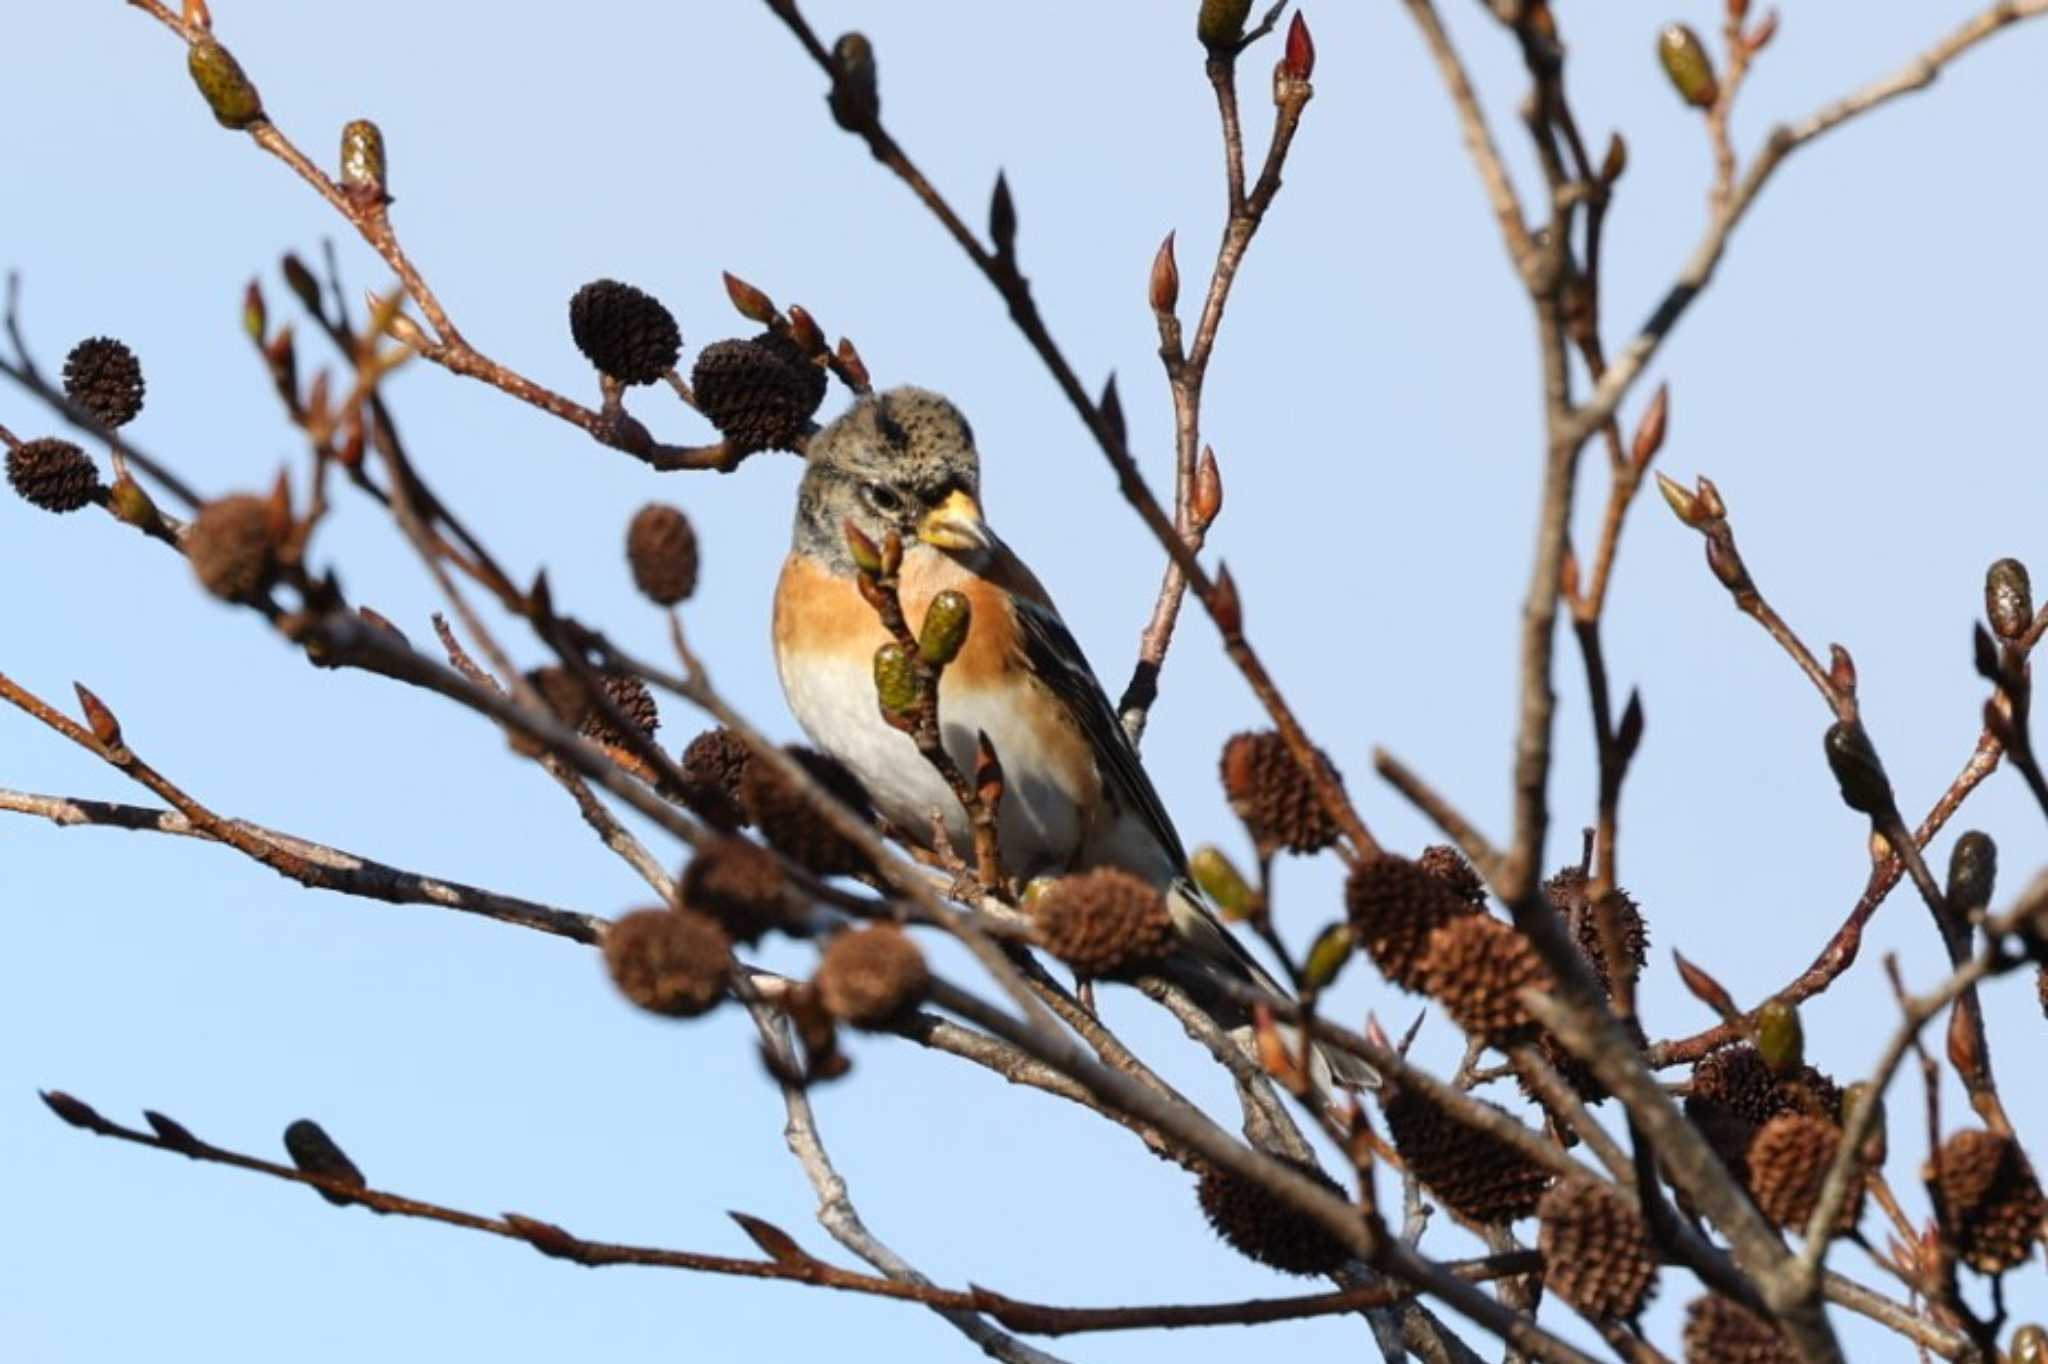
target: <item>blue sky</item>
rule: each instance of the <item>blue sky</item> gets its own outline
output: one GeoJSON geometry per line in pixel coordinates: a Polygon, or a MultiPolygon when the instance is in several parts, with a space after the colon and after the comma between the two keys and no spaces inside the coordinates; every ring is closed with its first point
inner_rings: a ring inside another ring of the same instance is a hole
{"type": "MultiPolygon", "coordinates": [[[[664,1026],[617,1001],[588,951],[498,925],[317,895],[203,844],[0,819],[0,1222],[0,1341],[20,1360],[433,1358],[796,1359],[826,1348],[957,1358],[970,1348],[927,1313],[813,1290],[631,1270],[577,1271],[514,1245],[332,1209],[305,1192],[86,1138],[49,1120],[33,1091],[61,1086],[122,1117],[158,1107],[220,1144],[271,1152],[289,1120],[320,1118],[380,1185],[486,1212],[513,1208],[597,1237],[745,1253],[723,1210],[749,1210],[828,1250],[743,1018],[664,1026]]],[[[216,20],[285,130],[325,158],[346,119],[376,117],[388,138],[397,227],[461,327],[483,349],[569,393],[595,390],[565,328],[566,298],[589,277],[628,278],[669,302],[691,347],[743,332],[718,283],[727,268],[855,338],[877,379],[945,390],[975,423],[991,519],[1037,568],[1112,689],[1126,677],[1160,564],[1091,445],[989,291],[932,221],[825,116],[819,74],[761,4],[596,2],[569,13],[474,3],[217,4],[216,20]]],[[[1218,344],[1205,415],[1228,495],[1211,543],[1242,586],[1249,632],[1388,845],[1413,851],[1431,831],[1370,773],[1376,743],[1418,765],[1487,830],[1507,829],[1517,612],[1532,538],[1541,420],[1532,328],[1432,68],[1400,7],[1312,4],[1317,94],[1218,344]]],[[[2011,553],[2044,572],[2039,389],[2048,295],[2037,248],[2048,192],[2030,166],[2048,28],[2023,27],[1785,167],[1651,373],[1674,388],[1664,471],[1716,478],[1757,581],[1810,643],[1854,650],[1867,721],[1910,816],[1926,809],[1970,751],[1983,693],[1967,651],[1986,564],[2011,553]]],[[[251,618],[208,602],[163,550],[94,516],[49,517],[1,509],[0,669],[54,700],[83,680],[117,710],[137,750],[213,807],[407,866],[606,915],[648,899],[548,783],[476,718],[371,676],[310,672],[251,618]]],[[[23,271],[26,332],[47,367],[82,335],[117,333],[143,357],[151,392],[134,438],[209,492],[262,487],[299,449],[235,323],[251,276],[288,312],[275,261],[334,236],[352,288],[383,287],[382,267],[299,182],[205,115],[171,36],[117,0],[13,8],[0,263],[23,271]]],[[[889,125],[972,223],[1000,167],[1017,195],[1021,260],[1053,329],[1090,383],[1117,370],[1134,446],[1164,479],[1171,421],[1144,290],[1153,249],[1174,228],[1190,295],[1221,222],[1220,160],[1188,2],[1021,6],[809,5],[821,33],[860,25],[876,43],[889,125]]],[[[1642,688],[1649,729],[1624,801],[1623,879],[1651,914],[1650,1032],[1668,1037],[1709,1022],[1670,971],[1674,944],[1752,1001],[1802,968],[1863,885],[1864,823],[1837,800],[1819,749],[1828,716],[1809,686],[1705,573],[1696,539],[1650,498],[1630,523],[1605,635],[1617,686],[1642,688]]],[[[1059,1302],[1192,1301],[1290,1289],[1212,1242],[1179,1173],[1080,1113],[895,1043],[858,1041],[854,1078],[817,1095],[825,1135],[872,1229],[936,1278],[1059,1302]]],[[[657,475],[484,388],[414,365],[389,390],[419,461],[515,573],[546,566],[558,598],[654,655],[662,624],[632,593],[619,548],[630,511],[656,496],[686,507],[704,543],[705,586],[686,616],[722,687],[772,731],[794,734],[772,676],[766,616],[798,465],[765,455],[732,476],[657,475]]],[[[1702,229],[1709,157],[1698,117],[1671,97],[1651,57],[1658,22],[1716,26],[1718,6],[1687,0],[1663,12],[1566,12],[1575,107],[1592,137],[1624,128],[1632,156],[1608,230],[1607,329],[1616,339],[1646,314],[1702,229]]],[[[1743,143],[1896,65],[1974,9],[1973,5],[1795,7],[1754,74],[1735,122],[1743,143]]],[[[1213,777],[1222,738],[1259,722],[1258,707],[1196,616],[1171,658],[1145,756],[1187,839],[1242,846],[1213,777]]],[[[1814,1058],[1845,1080],[1868,1070],[1893,1017],[1875,960],[1892,949],[1922,985],[1942,960],[1923,909],[1901,894],[1877,918],[1862,969],[1808,1011],[1814,1058]]],[[[354,595],[424,639],[434,593],[376,508],[345,498],[316,544],[354,595]]],[[[11,712],[0,720],[0,785],[143,800],[112,771],[11,712]]],[[[1553,865],[1574,855],[1595,787],[1577,657],[1561,646],[1553,865]]],[[[1444,5],[1525,186],[1519,59],[1474,5],[1444,5]]],[[[2022,1131],[2048,1130],[2048,1105],[2027,1078],[2042,1019],[2017,978],[1989,993],[1997,1060],[2022,1131]]],[[[1998,774],[1957,823],[1995,835],[2012,889],[2041,862],[2041,820],[2011,773],[1998,774]]],[[[1223,1331],[1072,1339],[1055,1352],[1088,1361],[1225,1360],[1247,1340],[1223,1331]]],[[[1279,876],[1283,931],[1301,943],[1339,910],[1332,865],[1287,863],[1279,876]]],[[[1112,992],[1111,1017],[1205,1098],[1224,1097],[1172,1028],[1112,992]]],[[[1415,1007],[1357,970],[1337,1007],[1406,1024],[1415,1007]]],[[[1272,1327],[1269,1348],[1360,1349],[1356,1322],[1272,1327]]],[[[1893,1180],[1917,1212],[1918,1123],[1897,1121],[1893,1180]]],[[[635,407],[665,437],[702,438],[690,415],[650,390],[635,407]]],[[[26,437],[50,428],[30,398],[0,391],[0,420],[26,437]]],[[[1246,65],[1251,139],[1263,144],[1267,46],[1246,65]]],[[[2008,1285],[2018,1318],[2048,1316],[2038,1264],[2008,1285]]],[[[1692,1285],[1672,1274],[1650,1319],[1665,1341],[1692,1285]]],[[[1856,1358],[1899,1348],[1842,1320],[1856,1358]]],[[[1589,543],[1603,489],[1593,476],[1576,523],[1589,543]]],[[[681,743],[700,723],[676,702],[662,732],[681,743]]],[[[1440,1218],[1428,1248],[1453,1256],[1469,1245],[1440,1218]]],[[[1419,1044],[1438,1061],[1457,1049],[1441,1022],[1419,1044]]]]}

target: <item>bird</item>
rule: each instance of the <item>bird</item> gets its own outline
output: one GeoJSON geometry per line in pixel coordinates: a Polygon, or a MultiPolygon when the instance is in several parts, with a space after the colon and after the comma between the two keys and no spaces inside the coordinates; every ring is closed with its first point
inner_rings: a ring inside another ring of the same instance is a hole
{"type": "MultiPolygon", "coordinates": [[[[1165,971],[1250,1051],[1249,1011],[1214,983],[1221,977],[1286,998],[1287,994],[1213,914],[1189,875],[1186,854],[1175,827],[1106,693],[1042,583],[985,521],[980,503],[980,458],[970,424],[950,400],[931,390],[907,386],[863,396],[808,440],[792,535],[773,601],[773,642],[778,674],[791,713],[816,746],[849,769],[893,828],[914,841],[936,840],[935,813],[955,854],[971,861],[972,832],[967,815],[943,777],[879,710],[872,667],[876,649],[893,639],[860,591],[848,526],[880,545],[893,532],[905,547],[897,582],[905,619],[918,622],[934,596],[949,589],[967,597],[972,621],[965,645],[939,678],[938,713],[944,746],[962,771],[974,771],[979,735],[986,735],[1005,774],[997,831],[1005,871],[1021,881],[1113,866],[1161,887],[1179,940],[1165,971]]],[[[1317,1049],[1314,1080],[1327,1101],[1331,1085],[1368,1088],[1377,1078],[1362,1060],[1317,1049]]]]}

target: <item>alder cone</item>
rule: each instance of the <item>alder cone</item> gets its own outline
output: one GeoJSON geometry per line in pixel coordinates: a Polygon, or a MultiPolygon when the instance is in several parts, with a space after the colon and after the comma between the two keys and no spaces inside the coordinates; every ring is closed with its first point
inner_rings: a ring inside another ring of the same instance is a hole
{"type": "Polygon", "coordinates": [[[781,865],[770,851],[743,838],[723,836],[708,840],[684,868],[679,893],[684,906],[704,913],[715,919],[733,940],[753,944],[767,932],[789,926],[784,900],[785,880],[781,865]]]}
{"type": "MultiPolygon", "coordinates": [[[[1749,1186],[1760,1211],[1776,1225],[1786,1230],[1803,1231],[1814,1213],[1828,1172],[1840,1148],[1843,1131],[1828,1120],[1800,1113],[1786,1113],[1772,1119],[1758,1130],[1748,1150],[1749,1186]]],[[[1862,1209],[1866,1180],[1860,1170],[1852,1175],[1849,1193],[1838,1214],[1831,1235],[1853,1233],[1862,1209]]]]}
{"type": "Polygon", "coordinates": [[[67,397],[108,428],[118,428],[131,422],[141,412],[146,388],[140,363],[128,346],[113,337],[96,337],[81,342],[68,354],[63,369],[63,386],[67,397]]]}
{"type": "Polygon", "coordinates": [[[90,457],[76,445],[57,438],[49,437],[26,441],[10,449],[6,461],[7,481],[24,500],[43,510],[59,514],[75,511],[96,500],[102,489],[98,471],[90,457]]]}
{"type": "Polygon", "coordinates": [[[880,1027],[922,999],[929,985],[929,971],[921,952],[905,931],[895,924],[878,924],[840,933],[827,944],[814,980],[818,998],[830,1016],[864,1029],[880,1027]]]}
{"type": "MultiPolygon", "coordinates": [[[[1215,1166],[1204,1166],[1198,1188],[1198,1198],[1208,1222],[1222,1239],[1249,1258],[1284,1272],[1303,1276],[1322,1275],[1336,1268],[1348,1258],[1348,1251],[1324,1226],[1261,1184],[1215,1166]]],[[[1312,1164],[1275,1156],[1342,1199],[1345,1191],[1312,1164]]]]}
{"type": "Polygon", "coordinates": [[[184,551],[203,588],[212,595],[226,601],[249,601],[263,594],[276,574],[275,544],[270,502],[255,495],[234,495],[204,504],[185,535],[184,551]]]}
{"type": "Polygon", "coordinates": [[[1426,846],[1416,860],[1418,866],[1424,871],[1442,881],[1475,906],[1483,906],[1488,895],[1482,879],[1471,865],[1457,850],[1444,843],[1426,846]]]}
{"type": "Polygon", "coordinates": [[[1654,1290],[1660,1261],[1645,1218],[1613,1187],[1595,1179],[1575,1177],[1555,1183],[1538,1203],[1539,1247],[1545,1260],[1545,1285],[1589,1318],[1634,1319],[1654,1290]]]}
{"type": "Polygon", "coordinates": [[[672,314],[657,299],[632,285],[606,278],[583,285],[572,298],[569,306],[572,340],[597,369],[628,386],[654,383],[675,366],[681,346],[680,331],[672,314]]]}
{"type": "Polygon", "coordinates": [[[1944,1142],[1927,1175],[1938,1185],[1953,1228],[1958,1251],[1963,1261],[1983,1274],[1996,1274],[2017,1266],[2030,1257],[2034,1240],[2042,1235],[2043,1218],[2048,1218],[2048,1201],[2022,1150],[2012,1139],[1984,1129],[1974,1128],[1956,1132],[1944,1142]]]}
{"type": "Polygon", "coordinates": [[[1477,907],[1440,878],[1425,871],[1416,863],[1393,854],[1380,854],[1355,867],[1346,880],[1346,911],[1368,955],[1387,980],[1412,992],[1424,988],[1422,962],[1432,933],[1446,922],[1479,913],[1477,907]]]}
{"type": "Polygon", "coordinates": [[[1143,878],[1117,868],[1103,868],[1058,879],[1031,909],[1044,948],[1083,976],[1112,977],[1130,973],[1162,960],[1174,947],[1178,938],[1161,889],[1143,878]]]}
{"type": "Polygon", "coordinates": [[[1516,995],[1523,987],[1550,988],[1554,979],[1528,939],[1510,925],[1482,912],[1458,916],[1437,927],[1430,935],[1417,968],[1423,992],[1438,1000],[1469,1038],[1502,1048],[1529,1037],[1537,1026],[1516,995]]]}
{"type": "Polygon", "coordinates": [[[1456,1118],[1412,1086],[1392,1086],[1382,1092],[1382,1106],[1393,1142],[1410,1171],[1453,1212],[1478,1225],[1504,1225],[1531,1214],[1552,1180],[1551,1172],[1499,1139],[1456,1118]]]}
{"type": "MultiPolygon", "coordinates": [[[[1283,849],[1300,854],[1314,853],[1335,844],[1341,832],[1322,805],[1312,781],[1295,760],[1282,735],[1273,730],[1238,733],[1225,743],[1220,763],[1223,785],[1232,805],[1264,855],[1283,849]]],[[[1333,781],[1341,781],[1339,773],[1319,749],[1317,758],[1333,781]]]]}
{"type": "Polygon", "coordinates": [[[649,1012],[674,1017],[693,1017],[709,1011],[724,995],[731,942],[715,920],[694,911],[661,908],[635,911],[616,920],[605,932],[603,946],[605,961],[615,985],[628,1000],[649,1012]]]}
{"type": "Polygon", "coordinates": [[[1687,1309],[1687,1321],[1683,1336],[1685,1364],[1798,1364],[1798,1357],[1771,1324],[1730,1299],[1715,1293],[1692,1302],[1687,1309]]]}
{"type": "Polygon", "coordinates": [[[751,822],[740,802],[741,780],[753,754],[735,732],[720,726],[697,734],[683,750],[679,763],[684,779],[681,789],[674,793],[691,810],[712,825],[732,832],[745,827],[751,822]]]}
{"type": "Polygon", "coordinates": [[[1749,1149],[1759,1129],[1776,1117],[1787,1114],[1807,1114],[1839,1126],[1842,1114],[1842,1092],[1830,1078],[1809,1065],[1786,1078],[1774,1074],[1753,1045],[1744,1041],[1719,1048],[1697,1061],[1683,1109],[1740,1183],[1750,1185],[1749,1149]]]}
{"type": "Polygon", "coordinates": [[[771,331],[750,339],[725,339],[704,348],[693,366],[691,384],[699,409],[735,450],[745,453],[771,449],[792,449],[800,445],[828,384],[823,370],[808,360],[793,342],[771,331]]]}
{"type": "MultiPolygon", "coordinates": [[[[1586,872],[1575,865],[1562,868],[1544,883],[1543,892],[1547,901],[1564,919],[1574,939],[1603,988],[1612,994],[1614,973],[1610,970],[1601,938],[1598,913],[1587,892],[1590,882],[1586,872]]],[[[1622,948],[1639,974],[1646,963],[1649,944],[1647,926],[1637,902],[1624,891],[1617,889],[1613,901],[1622,948]]]]}
{"type": "Polygon", "coordinates": [[[658,605],[673,606],[691,597],[697,584],[699,565],[697,540],[687,516],[675,506],[649,502],[638,511],[628,526],[627,557],[638,590],[658,605]]]}
{"type": "MultiPolygon", "coordinates": [[[[856,875],[871,871],[871,862],[858,845],[837,830],[805,795],[767,762],[749,761],[744,765],[739,784],[740,804],[770,846],[800,865],[821,875],[856,875]]],[[[821,786],[865,822],[872,822],[872,808],[863,786],[843,764],[818,751],[794,745],[786,750],[821,786]]]]}

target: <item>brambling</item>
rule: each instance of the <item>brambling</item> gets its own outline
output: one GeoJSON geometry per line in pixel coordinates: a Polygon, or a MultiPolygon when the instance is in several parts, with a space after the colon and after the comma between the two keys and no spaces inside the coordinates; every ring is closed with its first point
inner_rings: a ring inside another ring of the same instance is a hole
{"type": "MultiPolygon", "coordinates": [[[[816,745],[852,770],[891,825],[912,839],[931,839],[937,813],[957,855],[971,860],[972,832],[961,805],[909,736],[887,723],[878,708],[871,661],[890,637],[860,592],[844,526],[849,522],[878,544],[895,531],[905,545],[898,587],[906,619],[916,622],[939,591],[959,591],[970,601],[972,625],[961,654],[940,675],[938,709],[945,746],[964,771],[974,767],[978,731],[987,735],[1006,775],[997,828],[1006,872],[1025,880],[1110,865],[1160,884],[1184,948],[1167,968],[1220,1023],[1242,1030],[1247,1012],[1204,982],[1220,976],[1286,994],[1219,922],[1189,878],[1183,845],[1098,679],[1041,583],[984,521],[979,504],[979,458],[968,422],[946,398],[909,386],[864,398],[810,440],[791,542],[774,599],[774,645],[780,680],[794,716],[816,745]]],[[[1351,1057],[1323,1057],[1339,1083],[1370,1084],[1371,1072],[1351,1057]]]]}

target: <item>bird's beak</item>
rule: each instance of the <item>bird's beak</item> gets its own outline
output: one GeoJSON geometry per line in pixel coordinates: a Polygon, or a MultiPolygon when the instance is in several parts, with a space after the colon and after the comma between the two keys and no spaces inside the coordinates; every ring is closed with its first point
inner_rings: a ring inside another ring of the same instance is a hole
{"type": "Polygon", "coordinates": [[[919,523],[917,533],[922,542],[944,550],[955,551],[987,550],[994,540],[983,519],[980,507],[972,495],[956,488],[937,506],[926,512],[919,523]]]}

